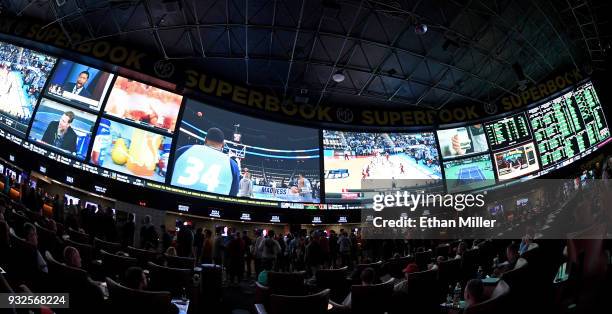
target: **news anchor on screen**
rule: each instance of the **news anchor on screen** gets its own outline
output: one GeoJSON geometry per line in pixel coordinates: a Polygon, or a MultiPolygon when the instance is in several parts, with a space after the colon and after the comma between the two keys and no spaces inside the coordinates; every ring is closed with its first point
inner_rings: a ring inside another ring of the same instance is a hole
{"type": "Polygon", "coordinates": [[[50,122],[46,129],[42,138],[42,141],[48,144],[71,153],[76,153],[77,135],[71,126],[75,116],[71,110],[63,113],[59,121],[54,121],[50,122]]]}
{"type": "Polygon", "coordinates": [[[240,172],[237,162],[223,152],[224,142],[224,135],[223,131],[217,128],[210,128],[207,132],[205,139],[205,145],[192,145],[183,147],[177,150],[177,156],[172,178],[172,184],[179,186],[212,193],[232,196],[236,196],[239,190],[240,172]]]}
{"type": "Polygon", "coordinates": [[[76,81],[77,82],[68,82],[63,85],[62,89],[67,92],[84,97],[88,98],[92,98],[91,92],[84,87],[89,78],[90,74],[86,71],[81,71],[76,81]]]}

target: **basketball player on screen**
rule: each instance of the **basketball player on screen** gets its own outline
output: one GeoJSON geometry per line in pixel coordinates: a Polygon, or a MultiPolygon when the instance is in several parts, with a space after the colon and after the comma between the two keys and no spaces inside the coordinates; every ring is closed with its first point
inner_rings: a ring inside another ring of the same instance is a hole
{"type": "Polygon", "coordinates": [[[193,145],[181,147],[178,151],[171,183],[179,186],[207,192],[225,195],[236,196],[239,190],[240,174],[239,168],[236,161],[223,152],[224,142],[224,135],[223,131],[217,128],[210,128],[207,132],[205,140],[205,145],[193,145]]]}
{"type": "Polygon", "coordinates": [[[297,187],[298,187],[299,194],[303,202],[311,202],[312,200],[312,187],[310,181],[306,178],[305,177],[303,172],[298,173],[298,183],[297,187]]]}

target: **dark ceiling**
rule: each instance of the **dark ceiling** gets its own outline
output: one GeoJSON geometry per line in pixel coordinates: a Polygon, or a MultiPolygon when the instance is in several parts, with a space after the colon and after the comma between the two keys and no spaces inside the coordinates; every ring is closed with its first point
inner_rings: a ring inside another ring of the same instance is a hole
{"type": "Polygon", "coordinates": [[[67,33],[76,32],[88,34],[93,38],[107,38],[134,44],[143,49],[156,52],[168,59],[176,59],[233,81],[264,89],[292,99],[299,96],[307,97],[309,103],[336,103],[346,105],[385,106],[404,106],[413,105],[431,108],[441,108],[448,104],[472,102],[486,104],[516,90],[519,79],[515,69],[520,64],[527,84],[538,82],[554,71],[577,68],[586,72],[602,70],[610,42],[608,19],[611,1],[573,0],[473,0],[444,1],[440,0],[354,1],[330,0],[159,0],[155,1],[137,0],[4,0],[3,14],[28,16],[59,24],[67,33]],[[415,25],[426,24],[429,30],[420,36],[415,31],[415,25]],[[340,71],[346,76],[344,82],[335,82],[331,76],[340,71]]]}

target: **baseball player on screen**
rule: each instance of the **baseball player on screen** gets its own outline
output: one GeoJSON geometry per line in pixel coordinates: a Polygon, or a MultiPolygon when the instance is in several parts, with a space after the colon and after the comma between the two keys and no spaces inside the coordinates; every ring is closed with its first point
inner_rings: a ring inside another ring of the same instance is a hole
{"type": "Polygon", "coordinates": [[[224,142],[224,132],[217,128],[210,128],[207,132],[205,140],[205,145],[192,145],[183,147],[176,151],[177,156],[172,177],[172,184],[183,187],[213,193],[232,196],[236,196],[239,190],[240,174],[239,168],[236,161],[223,152],[224,142]]]}

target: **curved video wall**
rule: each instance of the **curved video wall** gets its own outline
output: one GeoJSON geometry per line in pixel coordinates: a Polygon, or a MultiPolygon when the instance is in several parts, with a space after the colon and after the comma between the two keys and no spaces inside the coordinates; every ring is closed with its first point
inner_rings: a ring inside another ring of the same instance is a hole
{"type": "Polygon", "coordinates": [[[25,148],[76,169],[137,186],[198,198],[246,205],[303,209],[347,209],[368,207],[373,195],[396,190],[430,186],[453,193],[488,188],[495,185],[534,177],[566,165],[606,144],[610,139],[610,132],[596,92],[591,82],[584,82],[526,110],[490,121],[414,132],[368,132],[315,129],[269,121],[236,113],[139,81],[71,60],[60,58],[0,41],[0,136],[25,148]]]}

